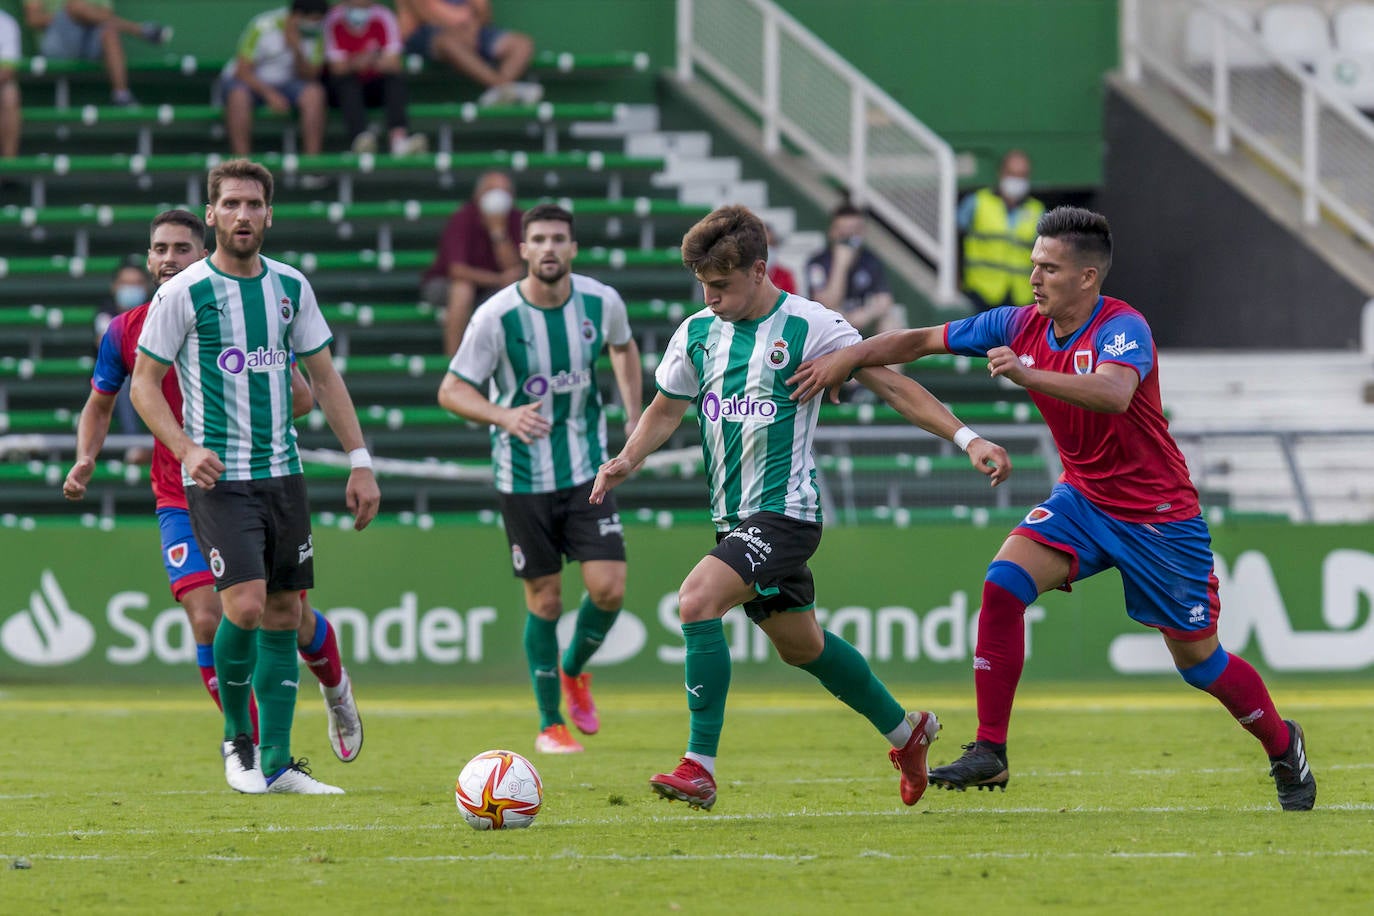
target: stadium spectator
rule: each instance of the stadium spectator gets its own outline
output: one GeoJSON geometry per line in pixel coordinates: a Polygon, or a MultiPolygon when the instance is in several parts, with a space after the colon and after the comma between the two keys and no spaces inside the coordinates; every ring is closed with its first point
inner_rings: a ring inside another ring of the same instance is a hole
{"type": "Polygon", "coordinates": [[[577,753],[584,749],[569,733],[560,711],[560,683],[574,725],[584,734],[596,734],[600,725],[584,666],[602,643],[622,607],[626,576],[623,527],[614,501],[595,507],[587,501],[598,468],[608,455],[606,424],[594,372],[604,345],[626,410],[625,432],[631,434],[640,414],[642,368],[623,300],[613,288],[571,270],[577,251],[572,214],[555,204],[540,204],[524,214],[519,254],[528,264],[526,276],[487,299],[477,311],[439,389],[439,404],[461,417],[492,426],[492,464],[515,577],[522,579],[526,608],[524,647],[541,723],[534,750],[545,753],[577,753]],[[584,592],[570,644],[559,660],[557,623],[563,612],[561,571],[565,557],[580,564],[584,592]]]}
{"type": "Polygon", "coordinates": [[[766,225],[768,249],[768,278],[781,292],[792,293],[797,293],[798,289],[795,278],[791,272],[777,260],[777,240],[772,225],[766,225]]]}
{"type": "Polygon", "coordinates": [[[383,106],[391,155],[418,155],[429,149],[424,135],[410,133],[408,126],[408,90],[403,72],[402,45],[395,15],[387,8],[370,0],[344,0],[332,8],[324,20],[325,44],[330,90],[342,114],[354,153],[371,153],[377,150],[377,139],[368,128],[367,108],[383,106]]]}
{"type": "Polygon", "coordinates": [[[812,256],[805,267],[809,297],[842,314],[853,327],[865,336],[903,326],[905,322],[904,310],[894,304],[882,263],[864,243],[867,220],[863,211],[846,201],[833,209],[827,233],[827,246],[812,256]]]}
{"type": "Polygon", "coordinates": [[[16,66],[22,58],[22,49],[20,29],[15,19],[0,9],[0,158],[14,158],[19,153],[22,123],[21,110],[21,95],[16,74],[16,66]]]}
{"type": "Polygon", "coordinates": [[[491,171],[479,176],[471,198],[450,216],[442,232],[434,260],[421,279],[421,297],[442,312],[444,353],[449,356],[456,353],[476,303],[518,280],[525,272],[516,243],[521,233],[521,213],[514,206],[514,186],[506,173],[491,171]]]}
{"type": "Polygon", "coordinates": [[[155,45],[164,44],[171,39],[172,29],[157,22],[135,22],[116,16],[112,0],[25,0],[24,9],[27,26],[41,32],[39,49],[45,57],[57,60],[102,60],[111,85],[111,102],[121,106],[133,106],[139,104],[129,89],[126,57],[121,36],[135,36],[155,45]]]}
{"type": "MultiPolygon", "coordinates": [[[[94,320],[95,339],[98,345],[105,336],[113,319],[148,301],[149,293],[149,276],[143,265],[132,257],[117,267],[112,276],[108,294],[98,303],[94,320]]],[[[130,399],[128,389],[120,386],[113,400],[113,418],[117,421],[119,433],[126,435],[136,435],[145,432],[130,399]]],[[[125,461],[134,464],[145,464],[151,456],[145,448],[130,448],[125,455],[125,461]]]]}
{"type": "Polygon", "coordinates": [[[471,79],[485,88],[478,100],[480,105],[511,104],[533,105],[543,98],[543,87],[536,82],[522,81],[534,52],[533,42],[529,35],[493,26],[491,0],[397,0],[397,9],[407,52],[447,66],[471,79]]]}
{"type": "Polygon", "coordinates": [[[1029,195],[1031,168],[1030,158],[1022,150],[1012,149],[1001,160],[997,187],[980,189],[964,197],[957,210],[957,225],[963,237],[961,286],[973,305],[980,311],[1002,306],[1023,306],[1033,302],[1030,280],[1031,249],[1035,239],[1037,222],[1045,210],[1043,203],[1029,195]]]}
{"type": "MultiPolygon", "coordinates": [[[[783,381],[798,364],[861,339],[856,329],[817,302],[780,292],[767,278],[765,230],[760,219],[746,208],[731,205],[714,211],[688,231],[682,242],[682,259],[700,284],[707,307],[683,321],[667,346],[655,375],[659,391],[620,453],[600,468],[590,499],[596,505],[675,433],[688,407],[696,403],[718,545],[696,564],[679,589],[678,602],[684,640],[690,731],[686,752],[676,770],[651,777],[651,787],[661,796],[708,810],[716,800],[715,760],[724,717],[732,661],[720,617],[739,604],[775,646],[781,659],[814,675],[827,690],[862,715],[891,743],[890,760],[900,773],[899,788],[904,804],[916,804],[927,786],[926,754],[940,726],[933,712],[907,712],[874,675],[862,653],[817,623],[815,585],[807,563],[821,541],[822,517],[812,446],[820,410],[793,402],[783,381]]],[[[917,382],[882,367],[858,372],[860,380],[913,423],[964,447],[975,467],[998,484],[1011,471],[1006,451],[971,432],[917,382]]]]}
{"type": "Polygon", "coordinates": [[[310,378],[314,395],[352,466],[345,493],[356,531],[365,528],[376,515],[381,497],[351,398],[330,357],[331,335],[308,281],[299,271],[259,254],[271,212],[273,179],[265,166],[234,158],[212,168],[207,181],[207,223],[215,229],[215,253],[188,267],[158,291],[141,332],[133,375],[133,400],[146,424],[180,461],[194,538],[206,555],[220,597],[222,616],[213,641],[213,656],[226,721],[222,749],[227,783],[241,793],[341,794],[342,790],[317,780],[291,753],[291,733],[299,679],[296,638],[302,615],[301,591],[313,587],[313,543],[307,493],[291,426],[290,354],[296,354],[310,378]],[[182,388],[184,419],[178,423],[161,383],[174,362],[182,388]],[[250,695],[258,701],[260,742],[256,748],[251,736],[250,695]],[[198,359],[206,340],[213,340],[219,358],[198,359]]]}
{"type": "MultiPolygon", "coordinates": [[[[152,456],[151,485],[155,495],[163,561],[174,599],[185,609],[195,644],[201,680],[218,708],[221,703],[212,645],[222,614],[210,569],[192,534],[179,462],[163,443],[156,441],[152,456]]],[[[146,287],[127,284],[119,289],[140,291],[139,302],[119,315],[102,334],[90,394],[78,420],[76,458],[63,483],[63,494],[70,501],[84,498],[108,431],[117,396],[127,396],[126,382],[135,364],[137,340],[147,317],[146,287]]],[[[312,609],[304,608],[297,636],[298,652],[320,683],[327,711],[331,749],[343,762],[352,762],[361,747],[363,734],[348,675],[343,667],[334,631],[327,618],[312,609]]],[[[153,219],[146,265],[160,286],[208,254],[204,248],[205,226],[197,216],[185,210],[167,210],[153,219]]],[[[306,379],[294,367],[291,374],[292,414],[298,417],[310,410],[314,402],[306,379]]],[[[175,371],[169,369],[162,382],[164,393],[178,423],[182,418],[182,398],[175,371]]],[[[256,707],[249,702],[256,740],[256,707]]]]}
{"type": "Polygon", "coordinates": [[[241,36],[235,57],[226,64],[222,77],[226,125],[232,153],[236,156],[249,156],[252,146],[253,110],[265,104],[274,113],[287,114],[294,108],[298,113],[302,153],[315,154],[321,153],[325,129],[327,98],[321,79],[324,47],[320,29],[329,8],[327,0],[292,0],[290,6],[263,12],[252,19],[241,36]]]}
{"type": "Polygon", "coordinates": [[[1025,610],[1039,595],[1115,567],[1121,574],[1129,617],[1159,631],[1184,682],[1215,697],[1264,747],[1283,810],[1308,810],[1314,806],[1317,785],[1306,760],[1303,729],[1281,718],[1261,676],[1247,662],[1222,648],[1216,633],[1220,606],[1209,533],[1184,457],[1169,432],[1161,404],[1157,357],[1151,331],[1143,316],[1125,302],[1100,294],[1112,257],[1112,235],[1106,218],[1092,211],[1061,206],[1039,219],[1031,255],[1034,306],[994,309],[941,326],[900,331],[874,338],[802,367],[796,396],[802,401],[843,381],[857,368],[945,353],[987,358],[989,372],[1027,389],[1055,439],[1064,472],[1049,496],[1014,528],[989,566],[983,589],[973,664],[978,724],[976,737],[958,760],[930,771],[931,782],[952,789],[1005,787],[1009,780],[1007,734],[1015,693],[1025,661],[1025,610]]]}

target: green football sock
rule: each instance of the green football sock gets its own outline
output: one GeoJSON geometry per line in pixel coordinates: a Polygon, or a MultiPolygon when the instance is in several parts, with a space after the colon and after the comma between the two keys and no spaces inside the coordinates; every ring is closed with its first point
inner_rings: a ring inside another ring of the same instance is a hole
{"type": "Polygon", "coordinates": [[[563,671],[570,676],[575,677],[581,673],[586,663],[601,645],[619,613],[619,609],[607,611],[594,604],[589,595],[584,594],[577,616],[576,625],[571,642],[563,655],[562,662],[563,671]]]}
{"type": "Polygon", "coordinates": [[[722,622],[719,618],[682,624],[686,647],[685,668],[687,699],[690,715],[689,752],[716,757],[724,719],[725,708],[731,676],[731,663],[729,647],[724,635],[722,622]]]}
{"type": "Polygon", "coordinates": [[[874,674],[863,655],[848,642],[828,631],[824,632],[824,650],[816,659],[799,667],[816,677],[828,691],[854,710],[867,718],[879,732],[886,734],[896,728],[907,712],[874,674]]]}
{"type": "Polygon", "coordinates": [[[298,691],[299,669],[296,648],[296,630],[258,630],[258,661],[253,674],[253,685],[259,708],[261,762],[264,775],[269,776],[291,763],[290,738],[298,691]]]}
{"type": "Polygon", "coordinates": [[[531,612],[527,616],[524,633],[524,646],[539,714],[541,730],[549,726],[563,722],[560,710],[560,685],[557,668],[558,656],[556,621],[546,620],[531,612]]]}
{"type": "Polygon", "coordinates": [[[213,642],[214,664],[224,716],[225,741],[229,741],[239,734],[254,735],[250,713],[250,702],[252,694],[252,678],[257,655],[256,630],[241,629],[225,615],[221,617],[213,642]]]}

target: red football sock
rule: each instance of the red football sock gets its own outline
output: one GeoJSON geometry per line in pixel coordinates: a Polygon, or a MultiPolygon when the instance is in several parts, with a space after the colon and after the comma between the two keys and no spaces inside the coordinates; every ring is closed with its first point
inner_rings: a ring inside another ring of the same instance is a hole
{"type": "Polygon", "coordinates": [[[198,666],[205,688],[218,708],[222,713],[222,704],[218,687],[215,666],[212,664],[208,666],[202,665],[198,666]]]}
{"type": "Polygon", "coordinates": [[[1278,757],[1286,752],[1289,742],[1289,729],[1281,718],[1259,673],[1248,663],[1238,656],[1228,653],[1228,663],[1219,676],[1205,690],[1220,701],[1242,726],[1259,740],[1270,757],[1278,757]]]}
{"type": "MultiPolygon", "coordinates": [[[[222,703],[218,687],[216,671],[213,665],[208,666],[200,665],[199,669],[204,685],[218,709],[222,712],[222,703]]],[[[257,744],[259,735],[257,703],[254,696],[250,695],[250,717],[253,731],[252,736],[254,743],[257,744]]]]}
{"type": "Polygon", "coordinates": [[[1025,653],[1024,603],[1011,592],[992,582],[984,582],[974,662],[974,675],[978,721],[977,739],[997,744],[1005,744],[1015,692],[1024,667],[1025,653]]]}
{"type": "Polygon", "coordinates": [[[317,614],[316,618],[317,624],[317,632],[314,642],[320,647],[314,652],[308,652],[306,647],[300,647],[300,654],[321,684],[327,688],[337,687],[341,681],[343,669],[334,629],[323,614],[317,614]],[[318,627],[324,627],[324,637],[321,642],[318,627]]]}

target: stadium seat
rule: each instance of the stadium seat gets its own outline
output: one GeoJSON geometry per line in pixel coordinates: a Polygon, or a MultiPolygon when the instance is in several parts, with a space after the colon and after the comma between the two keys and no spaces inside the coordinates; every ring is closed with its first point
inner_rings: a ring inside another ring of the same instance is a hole
{"type": "Polygon", "coordinates": [[[1265,7],[1259,14],[1259,31],[1265,48],[1278,58],[1311,70],[1321,60],[1330,54],[1333,47],[1332,37],[1327,18],[1323,12],[1312,5],[1301,3],[1279,3],[1265,7]]]}
{"type": "Polygon", "coordinates": [[[1332,17],[1332,29],[1335,48],[1339,51],[1357,55],[1361,54],[1374,56],[1374,3],[1353,3],[1337,10],[1332,17]]]}
{"type": "MultiPolygon", "coordinates": [[[[1221,11],[1226,21],[1224,46],[1227,67],[1231,70],[1269,66],[1270,60],[1259,45],[1255,18],[1250,9],[1232,2],[1221,4],[1221,11]],[[1253,36],[1255,40],[1251,41],[1242,36],[1253,36]]],[[[1211,67],[1215,57],[1214,43],[1219,22],[1216,14],[1205,8],[1195,7],[1189,13],[1185,24],[1184,63],[1192,67],[1211,67]]]]}

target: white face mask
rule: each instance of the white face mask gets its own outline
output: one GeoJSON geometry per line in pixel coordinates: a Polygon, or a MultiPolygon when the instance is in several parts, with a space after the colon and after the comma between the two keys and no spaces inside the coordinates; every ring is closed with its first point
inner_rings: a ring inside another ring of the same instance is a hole
{"type": "Polygon", "coordinates": [[[482,213],[489,216],[495,216],[505,214],[510,210],[513,203],[513,197],[511,193],[503,188],[490,188],[483,193],[478,202],[482,213]]]}
{"type": "Polygon", "coordinates": [[[369,8],[351,7],[345,11],[345,16],[349,24],[355,29],[359,29],[366,25],[371,17],[371,12],[369,8]]]}
{"type": "Polygon", "coordinates": [[[122,310],[131,309],[145,302],[146,290],[142,285],[123,284],[116,287],[114,293],[114,299],[117,306],[122,310]]]}
{"type": "Polygon", "coordinates": [[[1029,192],[1030,184],[1029,179],[1017,176],[1005,176],[1000,179],[999,186],[999,191],[1002,197],[1008,200],[1016,201],[1025,198],[1029,192]]]}

